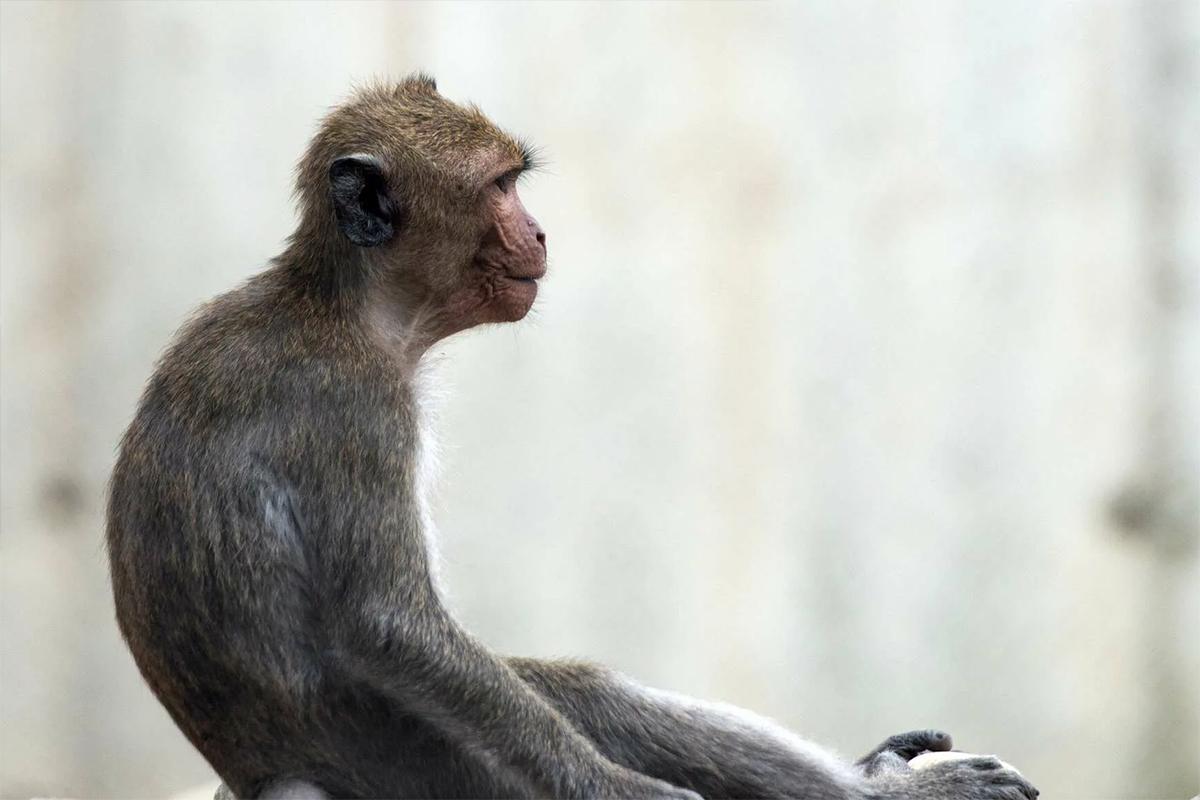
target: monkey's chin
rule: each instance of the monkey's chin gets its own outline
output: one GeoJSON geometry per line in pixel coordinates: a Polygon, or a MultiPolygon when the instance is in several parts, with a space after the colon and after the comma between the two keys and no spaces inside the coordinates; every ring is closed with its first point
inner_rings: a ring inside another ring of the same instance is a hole
{"type": "Polygon", "coordinates": [[[498,317],[497,321],[519,321],[527,315],[536,298],[538,290],[537,280],[530,278],[516,278],[504,276],[503,280],[502,289],[494,298],[494,310],[498,317]]]}

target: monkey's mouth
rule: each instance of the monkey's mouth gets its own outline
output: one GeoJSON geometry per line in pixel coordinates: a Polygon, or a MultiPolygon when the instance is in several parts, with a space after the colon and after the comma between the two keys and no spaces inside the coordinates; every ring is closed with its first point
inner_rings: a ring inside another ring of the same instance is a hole
{"type": "Polygon", "coordinates": [[[538,280],[542,279],[546,273],[546,268],[543,266],[530,271],[526,270],[519,272],[511,272],[507,271],[503,272],[503,277],[510,281],[531,286],[536,286],[538,280]]]}

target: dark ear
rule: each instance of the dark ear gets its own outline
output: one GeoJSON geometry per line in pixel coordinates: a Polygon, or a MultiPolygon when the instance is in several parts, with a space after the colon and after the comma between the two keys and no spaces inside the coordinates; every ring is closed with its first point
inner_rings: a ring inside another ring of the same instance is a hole
{"type": "Polygon", "coordinates": [[[392,198],[382,166],[374,157],[367,155],[354,155],[336,159],[330,166],[329,177],[333,205],[340,230],[355,246],[370,247],[380,246],[393,238],[398,206],[392,198]]]}

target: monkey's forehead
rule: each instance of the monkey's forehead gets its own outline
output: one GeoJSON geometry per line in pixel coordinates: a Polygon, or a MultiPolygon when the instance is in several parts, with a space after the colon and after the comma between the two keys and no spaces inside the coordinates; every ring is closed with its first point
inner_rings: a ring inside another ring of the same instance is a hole
{"type": "Polygon", "coordinates": [[[532,155],[530,148],[495,124],[475,105],[460,105],[438,94],[431,80],[424,76],[416,76],[397,83],[373,85],[360,89],[350,101],[334,111],[326,123],[332,128],[356,132],[363,146],[388,152],[414,151],[443,169],[456,172],[474,173],[491,169],[530,166],[532,155]]]}

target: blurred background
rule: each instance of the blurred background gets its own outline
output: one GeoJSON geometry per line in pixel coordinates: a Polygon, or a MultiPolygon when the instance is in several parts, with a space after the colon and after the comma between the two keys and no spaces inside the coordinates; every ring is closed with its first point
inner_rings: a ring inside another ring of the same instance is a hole
{"type": "Polygon", "coordinates": [[[105,486],[117,442],[157,355],[189,310],[258,270],[292,230],[291,171],[320,115],[358,80],[429,70],[449,98],[477,102],[501,124],[542,144],[549,166],[522,193],[548,232],[552,272],[531,318],[519,326],[470,332],[441,347],[443,471],[438,514],[450,601],[469,627],[500,651],[599,658],[650,684],[745,705],[855,757],[898,730],[940,725],[966,750],[997,753],[1024,769],[1050,798],[1185,798],[1200,790],[1200,568],[1196,562],[1200,464],[1200,6],[1197,2],[877,2],[768,5],[4,3],[0,9],[2,84],[2,488],[0,558],[0,791],[4,796],[157,797],[214,778],[145,687],[115,628],[102,539],[105,486]]]}

